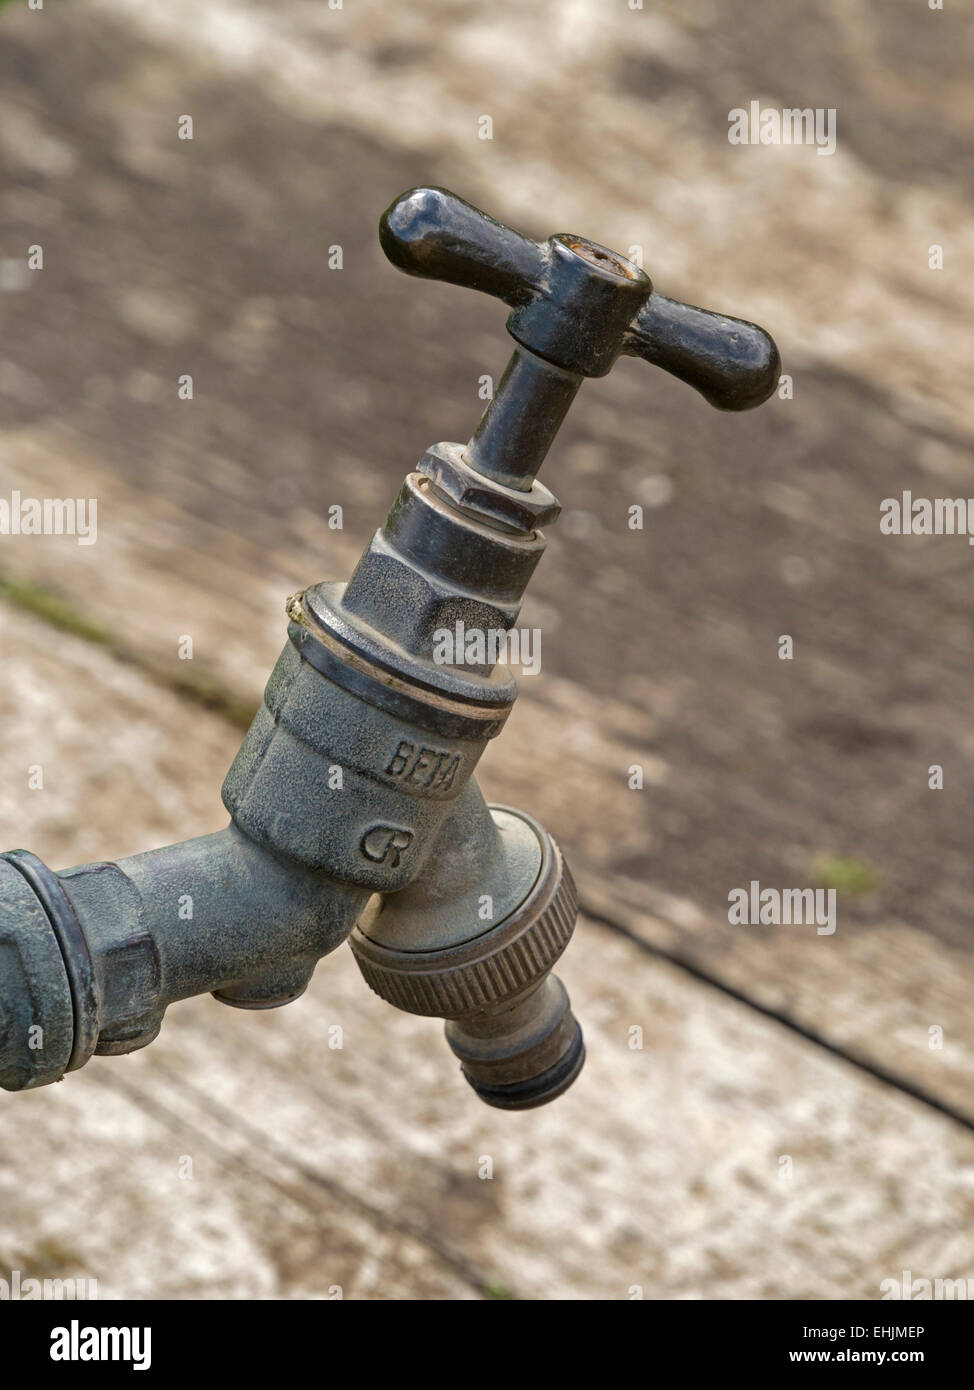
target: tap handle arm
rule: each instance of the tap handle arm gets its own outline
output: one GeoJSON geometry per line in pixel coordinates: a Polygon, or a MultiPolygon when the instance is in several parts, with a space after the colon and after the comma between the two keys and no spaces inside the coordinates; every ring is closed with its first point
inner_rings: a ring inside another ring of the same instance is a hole
{"type": "Polygon", "coordinates": [[[511,307],[507,328],[517,342],[543,360],[580,377],[605,376],[620,354],[637,356],[690,384],[715,408],[737,411],[752,408],[770,397],[776,386],[781,363],[771,335],[757,325],[672,300],[655,292],[649,276],[633,262],[586,238],[559,232],[540,244],[505,226],[450,191],[424,186],[402,193],[380,220],[380,241],[386,256],[400,269],[413,276],[440,280],[488,293],[511,307]]]}

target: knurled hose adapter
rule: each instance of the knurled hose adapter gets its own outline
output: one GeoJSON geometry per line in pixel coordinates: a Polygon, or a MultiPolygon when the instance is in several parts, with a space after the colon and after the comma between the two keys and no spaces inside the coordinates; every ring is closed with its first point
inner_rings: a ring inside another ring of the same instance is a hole
{"type": "Polygon", "coordinates": [[[535,1108],[557,1098],[574,1082],[583,1067],[585,1052],[581,1028],[572,1011],[566,989],[558,977],[549,973],[532,993],[501,1014],[487,1013],[447,1022],[445,1032],[450,1047],[460,1061],[463,1074],[482,1101],[496,1108],[515,1110],[535,1108]]]}
{"type": "MultiPolygon", "coordinates": [[[[562,1094],[580,1073],[585,1057],[582,1034],[563,984],[549,973],[570,940],[578,911],[575,884],[555,840],[532,821],[542,841],[542,863],[533,887],[518,907],[500,922],[471,939],[445,947],[399,949],[368,934],[383,912],[381,908],[365,915],[349,939],[360,969],[371,990],[404,1012],[446,1019],[446,1038],[473,1089],[488,1105],[505,1109],[525,1109],[542,1105],[562,1094]]],[[[390,896],[390,910],[394,911],[395,894],[390,896]]]]}

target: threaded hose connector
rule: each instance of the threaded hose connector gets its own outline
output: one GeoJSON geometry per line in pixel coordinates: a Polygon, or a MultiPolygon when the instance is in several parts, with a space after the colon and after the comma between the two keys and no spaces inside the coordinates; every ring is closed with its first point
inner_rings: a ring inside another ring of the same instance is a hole
{"type": "Polygon", "coordinates": [[[577,895],[571,875],[555,840],[532,821],[542,843],[542,862],[536,881],[522,903],[502,921],[473,938],[440,949],[397,948],[370,937],[368,920],[356,928],[349,939],[360,969],[373,992],[405,1012],[447,1019],[446,1036],[470,1084],[485,1102],[498,1108],[523,1109],[543,1104],[561,1094],[577,1078],[584,1060],[583,1038],[562,983],[549,973],[569,942],[577,914],[577,895]]]}

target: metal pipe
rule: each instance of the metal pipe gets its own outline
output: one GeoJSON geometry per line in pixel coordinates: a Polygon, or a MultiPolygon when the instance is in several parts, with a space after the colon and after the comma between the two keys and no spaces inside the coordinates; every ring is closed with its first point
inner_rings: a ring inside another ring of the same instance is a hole
{"type": "Polygon", "coordinates": [[[584,379],[545,360],[519,346],[510,357],[493,399],[488,406],[464,452],[467,463],[479,473],[515,490],[528,492],[584,379]]]}

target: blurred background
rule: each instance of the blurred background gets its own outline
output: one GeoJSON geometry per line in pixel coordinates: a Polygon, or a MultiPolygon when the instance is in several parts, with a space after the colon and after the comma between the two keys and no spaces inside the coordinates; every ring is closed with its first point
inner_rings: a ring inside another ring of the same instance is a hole
{"type": "Polygon", "coordinates": [[[344,578],[427,445],[468,437],[510,349],[497,302],[397,274],[377,248],[378,214],[406,187],[437,182],[539,239],[565,229],[642,258],[660,292],[760,322],[776,337],[792,387],[749,416],[715,414],[692,390],[632,359],[584,388],[544,469],[564,507],[520,621],[543,630],[543,663],[480,769],[487,797],[525,807],[555,832],[576,874],[585,910],[562,970],[588,1041],[589,1063],[573,1090],[546,1110],[510,1115],[485,1109],[465,1084],[435,1022],[400,1015],[369,994],[346,947],[324,961],[303,1000],[265,1015],[226,1010],[207,997],[175,1006],[147,1052],[93,1062],[62,1085],[0,1099],[0,1275],[97,1278],[101,1297],[588,1298],[877,1298],[887,1277],[974,1278],[974,1131],[970,818],[974,809],[972,551],[963,537],[882,537],[884,497],[971,495],[971,29],[958,5],[934,12],[919,0],[654,1],[584,0],[530,7],[512,0],[310,3],[305,0],[47,0],[40,11],[15,0],[0,9],[0,495],[97,498],[99,539],[0,536],[0,844],[29,848],[54,867],[129,854],[224,825],[219,788],[284,638],[284,597],[320,578],[344,578]],[[838,929],[729,926],[728,892],[750,883],[837,888],[838,929]],[[836,108],[837,149],[729,144],[728,112],[750,104],[836,108]],[[28,247],[43,247],[43,270],[26,270],[28,247]]]}

